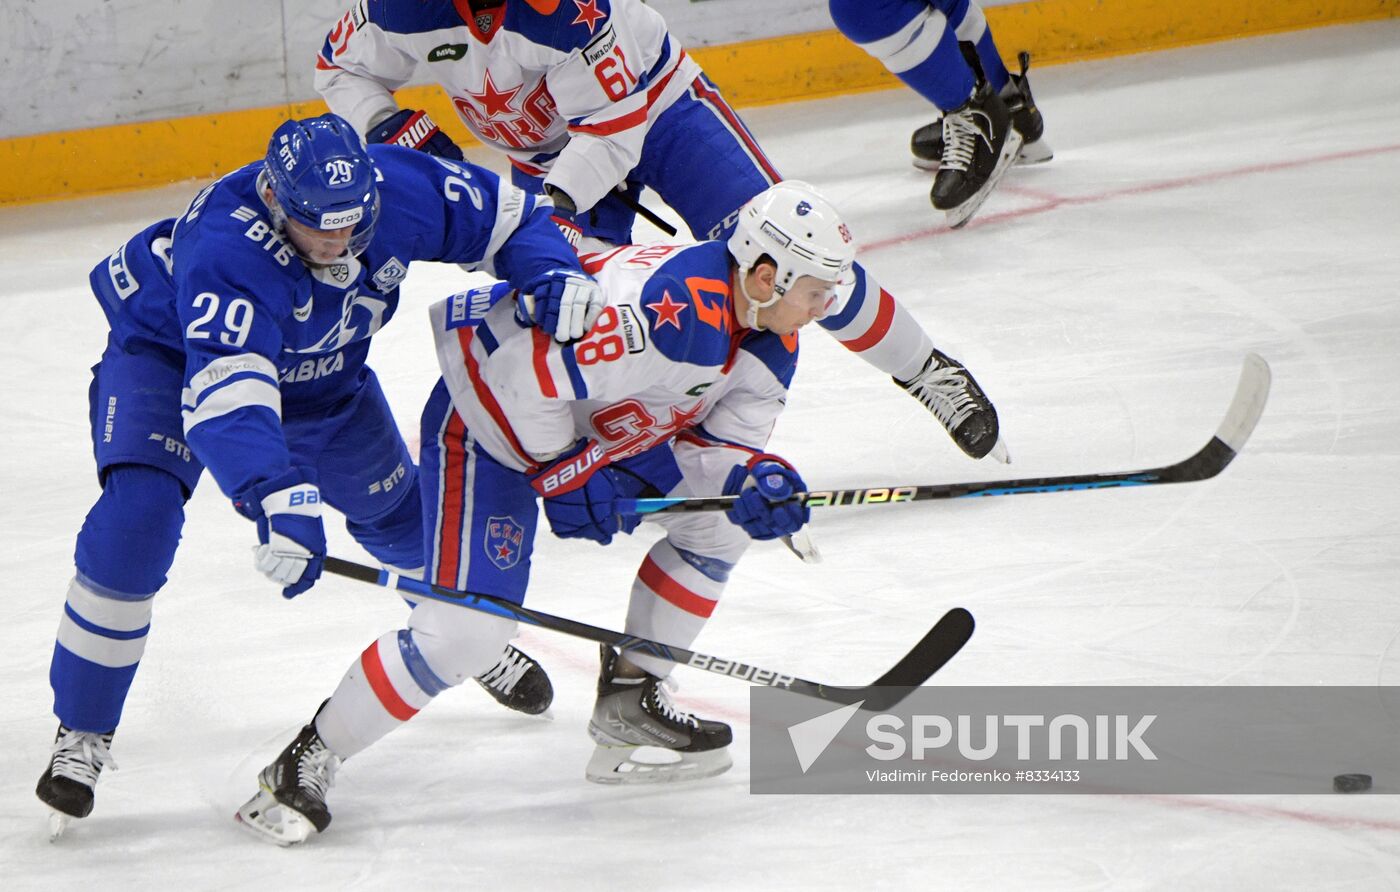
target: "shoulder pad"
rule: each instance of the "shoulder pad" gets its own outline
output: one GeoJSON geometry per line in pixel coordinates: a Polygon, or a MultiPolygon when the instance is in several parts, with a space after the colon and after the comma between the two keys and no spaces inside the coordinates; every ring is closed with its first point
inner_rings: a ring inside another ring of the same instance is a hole
{"type": "Polygon", "coordinates": [[[464,22],[454,3],[425,3],[420,0],[366,0],[363,6],[366,19],[386,32],[409,34],[426,32],[462,26],[464,22]]]}
{"type": "Polygon", "coordinates": [[[694,294],[686,284],[669,275],[655,274],[647,282],[636,301],[646,322],[656,349],[673,362],[682,362],[703,366],[723,367],[728,358],[731,339],[730,313],[724,305],[727,296],[702,292],[694,294]]]}
{"type": "Polygon", "coordinates": [[[504,27],[521,35],[534,43],[568,53],[586,46],[611,26],[612,19],[611,0],[517,0],[508,5],[504,27]]]}
{"type": "Polygon", "coordinates": [[[424,152],[393,144],[371,143],[365,148],[377,167],[376,181],[381,197],[381,212],[388,209],[391,201],[414,200],[398,197],[396,193],[427,188],[432,197],[415,199],[419,202],[441,202],[445,193],[449,199],[456,200],[463,196],[459,192],[472,193],[461,181],[469,181],[475,189],[487,189],[494,194],[500,182],[496,174],[470,162],[439,158],[424,152]],[[448,177],[455,177],[459,185],[446,193],[444,183],[448,177]],[[385,199],[390,194],[396,195],[394,199],[385,199]]]}

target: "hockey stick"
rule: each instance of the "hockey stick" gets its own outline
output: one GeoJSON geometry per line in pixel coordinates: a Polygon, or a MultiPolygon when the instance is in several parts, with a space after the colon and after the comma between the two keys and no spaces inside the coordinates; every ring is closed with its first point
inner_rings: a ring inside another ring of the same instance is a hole
{"type": "Polygon", "coordinates": [[[419,597],[464,607],[651,656],[760,685],[786,689],[802,695],[845,704],[864,702],[865,708],[880,711],[893,706],[947,663],[969,641],[975,626],[972,615],[962,607],[949,610],[897,664],[866,687],[842,687],[810,681],[782,673],[673,646],[537,611],[495,597],[450,589],[334,557],[327,557],[324,566],[326,572],[398,590],[419,597]]]}
{"type": "MultiPolygon", "coordinates": [[[[950,484],[891,486],[799,493],[793,498],[811,507],[822,507],[898,503],[938,499],[1111,488],[1200,481],[1216,476],[1228,466],[1245,444],[1261,416],[1270,389],[1271,373],[1268,365],[1259,355],[1247,354],[1235,395],[1223,420],[1212,439],[1190,458],[1164,467],[1148,470],[950,484]]],[[[728,510],[738,496],[619,499],[619,513],[646,514],[728,510]]]]}
{"type": "Polygon", "coordinates": [[[678,233],[677,229],[624,191],[621,187],[613,192],[617,199],[632,211],[646,220],[669,237],[675,237],[678,233]]]}

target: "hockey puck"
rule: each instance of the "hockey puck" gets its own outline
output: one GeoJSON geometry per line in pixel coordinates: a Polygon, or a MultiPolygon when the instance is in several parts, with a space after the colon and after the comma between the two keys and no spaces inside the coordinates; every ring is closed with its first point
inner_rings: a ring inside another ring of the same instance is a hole
{"type": "Polygon", "coordinates": [[[1333,788],[1335,792],[1344,793],[1350,793],[1363,792],[1371,789],[1372,779],[1370,775],[1359,773],[1349,773],[1335,776],[1333,782],[1333,788]]]}

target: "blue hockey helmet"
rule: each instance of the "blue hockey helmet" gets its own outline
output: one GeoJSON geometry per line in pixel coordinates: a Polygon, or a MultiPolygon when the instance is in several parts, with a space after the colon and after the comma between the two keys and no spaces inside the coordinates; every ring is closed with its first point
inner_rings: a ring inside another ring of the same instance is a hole
{"type": "Polygon", "coordinates": [[[318,230],[335,230],[355,225],[348,249],[353,256],[362,253],[371,241],[378,217],[379,205],[375,167],[361,139],[348,122],[333,113],[322,116],[283,122],[272,134],[265,161],[267,179],[282,213],[304,225],[318,230]]]}

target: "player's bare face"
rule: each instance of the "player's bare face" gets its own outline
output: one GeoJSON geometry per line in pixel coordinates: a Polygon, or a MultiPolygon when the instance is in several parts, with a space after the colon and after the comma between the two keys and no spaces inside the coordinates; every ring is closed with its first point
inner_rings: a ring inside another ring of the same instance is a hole
{"type": "Polygon", "coordinates": [[[332,230],[322,230],[310,227],[289,218],[286,221],[286,234],[303,258],[316,265],[328,265],[340,259],[346,252],[355,227],[351,226],[332,230]]]}
{"type": "Polygon", "coordinates": [[[758,322],[763,329],[781,335],[790,335],[809,323],[824,316],[836,297],[833,283],[806,276],[799,278],[781,299],[772,305],[759,309],[758,322]]]}

